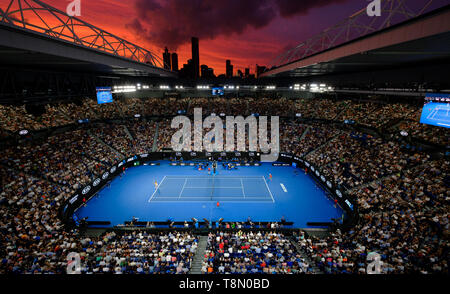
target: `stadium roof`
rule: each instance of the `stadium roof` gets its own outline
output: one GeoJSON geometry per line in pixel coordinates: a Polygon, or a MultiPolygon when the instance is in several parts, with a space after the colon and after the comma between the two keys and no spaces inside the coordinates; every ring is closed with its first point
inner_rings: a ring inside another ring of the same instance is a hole
{"type": "Polygon", "coordinates": [[[308,77],[322,75],[332,75],[346,73],[353,73],[381,69],[396,68],[420,63],[433,62],[450,59],[450,6],[444,7],[410,20],[337,46],[288,63],[270,70],[262,74],[262,77],[308,77]]]}
{"type": "Polygon", "coordinates": [[[70,16],[66,13],[38,0],[12,0],[4,9],[0,8],[0,61],[5,67],[47,70],[58,70],[68,72],[82,72],[108,74],[115,74],[129,76],[147,76],[176,77],[176,73],[166,70],[161,59],[148,50],[94,26],[76,17],[70,16]]]}

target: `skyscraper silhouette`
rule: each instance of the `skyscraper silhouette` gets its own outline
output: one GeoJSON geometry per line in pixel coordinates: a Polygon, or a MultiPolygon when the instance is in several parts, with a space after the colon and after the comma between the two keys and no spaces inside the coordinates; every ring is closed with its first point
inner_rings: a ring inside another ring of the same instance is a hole
{"type": "Polygon", "coordinates": [[[198,78],[199,76],[199,69],[200,65],[199,56],[199,39],[195,37],[192,37],[192,57],[193,69],[192,74],[193,72],[193,78],[198,78]]]}
{"type": "Polygon", "coordinates": [[[164,68],[170,70],[171,70],[171,57],[167,47],[166,47],[164,52],[163,55],[164,68]]]}
{"type": "Polygon", "coordinates": [[[175,52],[171,54],[171,61],[172,71],[178,71],[179,67],[178,69],[178,57],[177,52],[176,54],[175,52]]]}
{"type": "Polygon", "coordinates": [[[226,77],[229,78],[233,77],[233,65],[232,65],[230,60],[226,60],[226,77]]]}

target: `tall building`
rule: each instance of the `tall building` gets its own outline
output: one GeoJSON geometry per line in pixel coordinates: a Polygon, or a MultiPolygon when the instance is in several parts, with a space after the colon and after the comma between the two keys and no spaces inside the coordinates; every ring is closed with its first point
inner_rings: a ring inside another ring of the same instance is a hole
{"type": "Polygon", "coordinates": [[[163,55],[164,68],[170,70],[171,70],[171,54],[169,52],[167,47],[166,47],[164,52],[163,55]]]}
{"type": "Polygon", "coordinates": [[[206,65],[201,65],[201,77],[204,78],[212,78],[216,77],[214,76],[214,72],[213,68],[210,68],[206,65]]]}
{"type": "Polygon", "coordinates": [[[250,68],[245,68],[245,78],[248,78],[250,75],[250,68]]]}
{"type": "Polygon", "coordinates": [[[233,65],[232,65],[230,60],[226,60],[226,77],[229,78],[233,77],[233,65]]]}
{"type": "Polygon", "coordinates": [[[175,52],[171,54],[171,63],[172,71],[178,71],[178,57],[177,52],[176,54],[175,52]]]}
{"type": "Polygon", "coordinates": [[[198,78],[199,76],[200,63],[199,60],[199,39],[195,37],[192,37],[191,41],[192,45],[192,54],[193,72],[193,78],[198,78]]]}
{"type": "Polygon", "coordinates": [[[189,78],[193,76],[193,64],[192,59],[189,59],[187,62],[187,64],[184,64],[182,68],[181,68],[179,72],[179,76],[185,78],[189,78]]]}

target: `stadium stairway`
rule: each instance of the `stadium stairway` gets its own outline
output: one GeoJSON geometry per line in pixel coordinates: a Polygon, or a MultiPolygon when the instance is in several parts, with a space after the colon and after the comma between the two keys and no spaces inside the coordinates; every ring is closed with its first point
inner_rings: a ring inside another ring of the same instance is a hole
{"type": "Polygon", "coordinates": [[[308,132],[310,131],[311,127],[312,126],[308,126],[299,139],[299,141],[302,141],[308,132]]]}
{"type": "Polygon", "coordinates": [[[124,130],[128,137],[131,141],[134,141],[134,139],[127,126],[126,125],[122,125],[124,130]]]}
{"type": "Polygon", "coordinates": [[[360,185],[358,185],[350,189],[346,190],[347,191],[345,192],[350,194],[361,189],[363,189],[367,187],[375,184],[379,184],[383,181],[396,175],[397,174],[391,174],[386,176],[385,176],[376,180],[364,183],[360,185]]]}
{"type": "Polygon", "coordinates": [[[115,108],[117,109],[119,113],[122,118],[125,118],[125,115],[122,108],[119,104],[115,104],[115,108]]]}
{"type": "Polygon", "coordinates": [[[58,113],[67,119],[67,120],[72,121],[72,118],[63,111],[61,110],[63,109],[58,109],[57,112],[58,113]]]}
{"type": "Polygon", "coordinates": [[[153,141],[152,152],[156,152],[157,150],[158,133],[159,129],[159,122],[156,123],[155,133],[153,141]]]}
{"type": "Polygon", "coordinates": [[[101,119],[101,116],[93,109],[89,103],[87,103],[89,114],[90,112],[91,117],[97,119],[101,119]]]}
{"type": "Polygon", "coordinates": [[[189,272],[189,274],[201,274],[202,262],[203,264],[206,248],[207,246],[208,236],[200,236],[199,239],[198,246],[195,255],[193,259],[191,268],[189,272]]]}
{"type": "Polygon", "coordinates": [[[289,239],[291,243],[296,249],[297,253],[308,263],[314,274],[323,274],[323,273],[309,257],[304,253],[302,249],[297,242],[297,241],[294,236],[290,236],[289,239]]]}
{"type": "MultiPolygon", "coordinates": [[[[31,174],[15,167],[13,166],[8,166],[4,164],[0,163],[0,166],[3,167],[7,170],[7,169],[11,169],[15,171],[18,174],[23,174],[27,177],[38,179],[42,180],[42,181],[50,183],[61,188],[67,188],[67,186],[65,186],[57,182],[52,180],[51,178],[47,178],[39,175],[33,174],[31,174]]],[[[0,183],[1,185],[1,180],[0,183]]]]}
{"type": "MultiPolygon", "coordinates": [[[[390,174],[378,179],[356,186],[346,191],[348,193],[352,193],[358,190],[363,189],[369,186],[376,184],[378,185],[379,184],[385,180],[395,176],[397,176],[398,172],[396,172],[391,174],[390,174]]],[[[422,164],[421,164],[411,167],[407,169],[402,170],[403,173],[407,171],[421,169],[425,167],[430,163],[427,162],[422,164]]]]}
{"type": "Polygon", "coordinates": [[[349,103],[345,105],[342,110],[337,113],[332,119],[333,121],[338,120],[340,120],[337,118],[339,118],[341,114],[342,114],[349,108],[350,104],[349,103]]]}
{"type": "Polygon", "coordinates": [[[107,144],[101,139],[95,135],[89,130],[87,130],[87,132],[90,136],[96,140],[101,144],[107,147],[115,153],[121,158],[124,158],[125,156],[111,146],[107,144]]]}
{"type": "Polygon", "coordinates": [[[323,144],[308,152],[302,155],[302,156],[306,158],[307,155],[312,154],[318,150],[319,150],[323,147],[327,145],[336,138],[340,136],[341,135],[343,134],[340,131],[338,134],[332,137],[323,144]]]}

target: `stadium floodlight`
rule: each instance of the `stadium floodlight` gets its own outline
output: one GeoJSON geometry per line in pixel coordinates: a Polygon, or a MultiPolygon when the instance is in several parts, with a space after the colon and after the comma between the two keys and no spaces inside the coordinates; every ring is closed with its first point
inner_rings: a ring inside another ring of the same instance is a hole
{"type": "Polygon", "coordinates": [[[158,88],[163,89],[169,89],[171,88],[167,85],[160,85],[160,87],[158,88]]]}
{"type": "Polygon", "coordinates": [[[137,89],[136,86],[132,85],[126,85],[124,86],[115,86],[113,90],[113,93],[123,93],[136,92],[137,89]]]}

